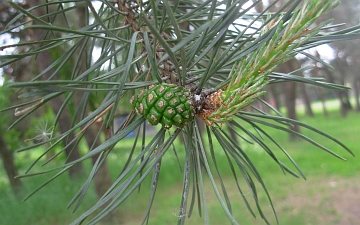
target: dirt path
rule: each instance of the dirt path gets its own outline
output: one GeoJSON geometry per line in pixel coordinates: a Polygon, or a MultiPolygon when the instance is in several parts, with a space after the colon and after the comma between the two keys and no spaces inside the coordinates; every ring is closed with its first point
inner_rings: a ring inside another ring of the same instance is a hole
{"type": "Polygon", "coordinates": [[[284,200],[275,200],[277,207],[280,211],[286,211],[294,216],[301,214],[309,218],[306,224],[327,225],[360,225],[360,178],[348,178],[332,177],[324,180],[311,180],[303,182],[294,188],[295,193],[288,195],[284,200]]]}

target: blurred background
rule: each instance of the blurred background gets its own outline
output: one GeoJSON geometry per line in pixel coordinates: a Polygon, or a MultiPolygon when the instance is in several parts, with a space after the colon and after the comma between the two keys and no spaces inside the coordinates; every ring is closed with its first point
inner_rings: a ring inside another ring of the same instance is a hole
{"type": "MultiPolygon", "coordinates": [[[[120,151],[113,151],[86,197],[85,201],[75,213],[65,207],[85,180],[94,161],[80,164],[48,185],[25,202],[22,201],[26,196],[47,180],[52,174],[21,179],[13,178],[19,174],[23,174],[31,164],[44,150],[46,146],[18,153],[16,150],[32,143],[41,141],[52,136],[52,132],[61,132],[61,129],[52,131],[49,121],[54,121],[57,103],[53,102],[37,111],[10,130],[7,129],[16,119],[13,111],[0,112],[0,210],[1,224],[67,224],[77,217],[81,212],[92,205],[107,189],[116,177],[121,164],[127,161],[118,152],[132,146],[134,134],[127,136],[128,141],[116,147],[120,151]]],[[[347,159],[347,161],[340,160],[295,137],[276,130],[269,130],[270,134],[280,142],[301,168],[307,177],[306,181],[286,175],[257,147],[237,140],[253,160],[264,179],[276,210],[280,224],[360,224],[360,164],[357,158],[343,151],[329,140],[314,136],[315,140],[347,159]]],[[[289,73],[310,64],[315,64],[314,68],[303,73],[294,75],[322,78],[328,82],[344,85],[352,89],[348,91],[336,91],[293,82],[268,85],[266,94],[262,98],[290,118],[302,121],[337,138],[352,150],[356,156],[360,154],[360,106],[359,102],[360,84],[360,39],[327,44],[307,52],[308,56],[300,55],[279,67],[276,72],[281,73],[289,73]],[[310,57],[320,57],[324,64],[315,61],[310,57]]],[[[159,187],[149,224],[175,224],[180,202],[183,178],[176,159],[172,154],[166,154],[162,164],[171,172],[161,174],[159,187]]],[[[29,80],[45,68],[61,54],[62,48],[54,49],[37,58],[31,57],[22,59],[0,69],[0,109],[22,103],[15,90],[6,88],[6,82],[22,81],[29,80]]],[[[107,219],[103,224],[139,224],[147,208],[148,192],[145,187],[144,190],[134,194],[107,219]]],[[[360,0],[346,0],[322,19],[334,18],[333,24],[341,24],[342,28],[359,24],[360,14],[360,0]]],[[[244,224],[264,224],[260,216],[252,217],[238,193],[231,173],[224,166],[225,179],[228,189],[234,186],[233,209],[236,218],[244,224]]],[[[28,29],[16,29],[0,36],[0,45],[36,40],[39,34],[35,31],[28,29]]],[[[208,202],[211,224],[219,224],[224,222],[225,216],[209,184],[208,202]]],[[[0,32],[5,29],[7,23],[16,17],[19,11],[4,0],[0,0],[0,32]]],[[[272,223],[277,223],[264,193],[261,193],[264,210],[272,223]]],[[[26,47],[1,48],[0,55],[27,52],[26,47]]],[[[37,4],[36,0],[15,1],[19,8],[27,9],[37,4]]],[[[115,127],[131,109],[125,102],[115,122],[115,127]]],[[[203,224],[203,220],[195,211],[187,224],[203,224]]],[[[89,143],[83,142],[76,151],[75,158],[87,151],[89,143]]],[[[61,119],[60,123],[67,124],[75,106],[69,106],[68,116],[61,119]]],[[[270,1],[264,1],[253,9],[260,13],[270,1]]],[[[295,126],[293,129],[311,137],[311,132],[295,126]]],[[[58,73],[64,77],[72,72],[63,69],[58,73]]],[[[74,25],[82,16],[80,11],[78,15],[73,15],[74,25]]],[[[59,165],[66,159],[65,155],[57,158],[59,165]]],[[[45,156],[50,159],[60,148],[45,156]]],[[[273,7],[274,13],[281,5],[281,1],[273,7]]],[[[225,155],[220,163],[226,164],[225,155]]],[[[148,179],[143,186],[151,185],[148,179]]],[[[149,126],[149,130],[157,128],[149,126]]],[[[183,145],[179,140],[178,145],[183,145]]]]}

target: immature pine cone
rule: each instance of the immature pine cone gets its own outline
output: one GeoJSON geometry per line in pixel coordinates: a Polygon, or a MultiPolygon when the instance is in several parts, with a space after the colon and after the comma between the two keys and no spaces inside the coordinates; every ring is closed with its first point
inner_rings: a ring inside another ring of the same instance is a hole
{"type": "Polygon", "coordinates": [[[171,128],[174,125],[181,128],[189,122],[193,121],[194,117],[194,111],[191,105],[190,97],[190,93],[185,89],[183,87],[171,84],[162,83],[154,86],[150,86],[149,89],[141,90],[138,94],[133,96],[131,100],[131,103],[133,107],[139,115],[143,115],[148,121],[152,125],[156,125],[160,122],[165,129],[171,128]]]}

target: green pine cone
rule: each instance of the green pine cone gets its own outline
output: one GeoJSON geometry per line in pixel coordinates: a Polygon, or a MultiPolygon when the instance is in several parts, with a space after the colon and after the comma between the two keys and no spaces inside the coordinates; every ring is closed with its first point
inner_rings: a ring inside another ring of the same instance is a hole
{"type": "Polygon", "coordinates": [[[151,87],[145,90],[141,90],[138,94],[132,97],[131,101],[132,107],[136,110],[137,114],[142,115],[148,120],[151,125],[157,125],[159,122],[166,129],[170,128],[174,125],[181,128],[189,122],[191,122],[194,118],[194,112],[190,99],[190,94],[187,90],[182,87],[171,84],[162,83],[151,87]]]}

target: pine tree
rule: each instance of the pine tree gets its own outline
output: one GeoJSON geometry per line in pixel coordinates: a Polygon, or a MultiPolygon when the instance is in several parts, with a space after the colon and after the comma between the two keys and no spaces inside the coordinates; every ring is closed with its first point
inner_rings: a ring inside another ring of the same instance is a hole
{"type": "MultiPolygon", "coordinates": [[[[101,165],[112,152],[130,133],[137,131],[132,148],[123,152],[128,159],[118,177],[100,200],[72,224],[78,224],[90,217],[88,224],[99,222],[126,200],[130,194],[136,190],[147,177],[152,176],[149,206],[142,222],[147,223],[158,183],[162,158],[166,154],[170,154],[175,140],[181,138],[186,141],[184,145],[186,156],[178,161],[183,163],[183,188],[179,211],[178,224],[184,224],[186,217],[180,215],[191,214],[196,201],[200,212],[204,207],[204,220],[208,222],[203,180],[203,176],[207,176],[211,182],[216,195],[231,223],[236,224],[228,197],[216,161],[217,152],[214,148],[214,143],[219,143],[236,180],[240,172],[250,191],[257,210],[265,222],[269,223],[259,204],[256,182],[267,192],[265,185],[253,162],[224,128],[229,127],[241,140],[259,145],[283,171],[297,177],[306,177],[290,156],[262,127],[268,127],[293,134],[303,139],[338,158],[342,157],[303,134],[292,131],[288,126],[297,125],[329,139],[352,154],[344,144],[323,132],[306,124],[286,118],[269,104],[262,101],[269,111],[262,111],[251,104],[265,94],[264,87],[277,82],[300,82],[326,88],[343,89],[348,88],[309,77],[275,73],[275,69],[284,62],[293,58],[298,54],[309,56],[306,50],[329,42],[359,38],[358,27],[343,29],[330,21],[315,23],[319,17],[335,7],[340,1],[315,0],[289,1],[275,13],[268,12],[278,1],[274,1],[260,14],[254,13],[254,8],[260,1],[122,1],[114,2],[110,1],[94,2],[86,0],[74,3],[67,1],[47,2],[25,10],[15,3],[10,3],[19,13],[7,26],[3,33],[11,32],[15,29],[38,30],[43,31],[41,39],[24,42],[1,48],[27,46],[27,51],[23,53],[1,56],[1,67],[5,66],[29,56],[35,57],[40,53],[61,47],[64,52],[57,58],[53,58],[50,66],[29,81],[9,83],[9,87],[18,88],[27,102],[7,109],[14,110],[19,118],[14,125],[40,107],[62,95],[64,100],[52,125],[53,129],[59,126],[58,120],[67,105],[72,106],[73,119],[69,131],[58,134],[54,133],[49,139],[20,150],[24,151],[45,144],[49,146],[44,154],[51,151],[63,140],[73,135],[67,143],[78,145],[89,128],[100,122],[97,139],[104,129],[110,130],[111,137],[79,158],[57,167],[39,172],[31,172],[38,159],[21,178],[59,170],[50,181],[56,178],[77,164],[99,154],[86,182],[70,203],[77,209],[101,165]],[[262,136],[266,137],[284,153],[297,171],[291,169],[278,159],[262,136]],[[76,30],[71,23],[75,11],[84,6],[86,11],[85,26],[76,30]],[[116,114],[121,110],[130,112],[116,131],[113,125],[116,114]],[[145,128],[147,122],[159,129],[151,139],[146,138],[147,132],[145,128]],[[65,77],[57,74],[69,65],[73,71],[65,77]],[[34,11],[38,8],[46,8],[46,15],[35,16],[34,11]],[[46,81],[40,78],[49,70],[53,71],[46,81]],[[200,130],[201,123],[206,123],[206,130],[200,130]],[[56,22],[61,17],[64,24],[56,22]],[[220,188],[215,179],[220,181],[220,188]]],[[[238,188],[250,212],[254,214],[247,198],[243,194],[244,190],[238,188]]],[[[294,72],[298,73],[310,68],[306,67],[294,72]]],[[[58,156],[57,154],[46,162],[46,164],[58,156]]],[[[327,64],[318,58],[319,63],[327,64]]]]}

